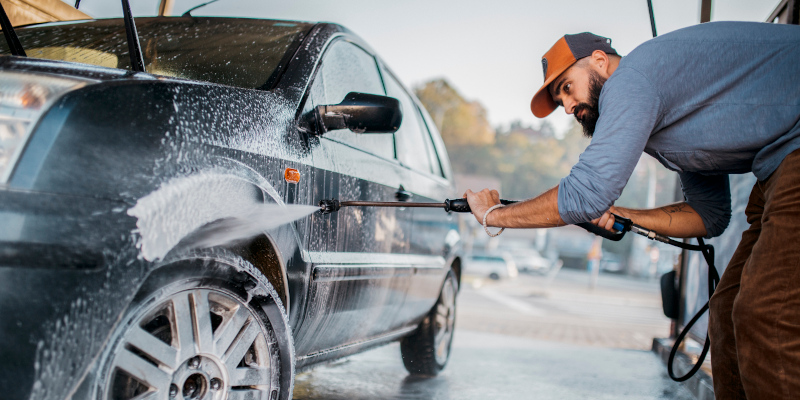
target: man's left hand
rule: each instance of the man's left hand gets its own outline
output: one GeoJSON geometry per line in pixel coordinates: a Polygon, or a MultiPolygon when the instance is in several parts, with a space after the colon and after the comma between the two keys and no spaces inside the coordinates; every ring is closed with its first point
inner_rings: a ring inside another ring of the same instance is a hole
{"type": "MultiPolygon", "coordinates": [[[[493,206],[500,203],[500,199],[499,192],[496,190],[484,189],[476,193],[468,189],[462,197],[466,198],[473,214],[479,223],[483,224],[483,218],[486,211],[493,206]]],[[[490,223],[489,222],[490,217],[487,217],[487,226],[497,226],[490,223]]]]}
{"type": "Polygon", "coordinates": [[[615,221],[615,217],[611,213],[622,216],[624,215],[615,207],[611,206],[609,210],[604,213],[601,217],[590,221],[595,225],[609,231],[616,232],[613,228],[615,221]]]}

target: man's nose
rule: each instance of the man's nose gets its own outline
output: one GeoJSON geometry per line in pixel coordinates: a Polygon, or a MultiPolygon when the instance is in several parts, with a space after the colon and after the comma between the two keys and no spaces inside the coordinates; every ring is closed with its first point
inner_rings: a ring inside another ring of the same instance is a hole
{"type": "Polygon", "coordinates": [[[575,106],[575,102],[569,99],[564,99],[564,107],[566,114],[570,115],[573,114],[575,106]]]}

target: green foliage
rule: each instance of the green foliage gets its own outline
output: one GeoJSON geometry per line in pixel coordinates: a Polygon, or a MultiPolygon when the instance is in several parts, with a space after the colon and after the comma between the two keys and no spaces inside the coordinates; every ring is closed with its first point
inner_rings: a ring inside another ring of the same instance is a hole
{"type": "Polygon", "coordinates": [[[495,134],[486,117],[486,111],[480,103],[467,101],[447,82],[442,79],[429,81],[415,90],[416,94],[434,120],[449,150],[453,146],[480,146],[491,145],[494,141],[495,134]]]}

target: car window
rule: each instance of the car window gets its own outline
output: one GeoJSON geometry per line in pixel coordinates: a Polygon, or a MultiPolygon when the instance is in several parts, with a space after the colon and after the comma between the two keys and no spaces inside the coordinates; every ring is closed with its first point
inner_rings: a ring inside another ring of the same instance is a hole
{"type": "Polygon", "coordinates": [[[404,165],[416,170],[428,173],[433,172],[430,154],[433,150],[430,141],[426,139],[427,132],[418,109],[413,101],[393,75],[384,69],[384,82],[386,86],[387,95],[398,99],[401,104],[403,119],[400,128],[394,133],[397,157],[404,165]]]}
{"type": "Polygon", "coordinates": [[[432,162],[434,165],[434,173],[446,178],[448,175],[447,171],[449,167],[447,155],[445,150],[445,146],[441,138],[439,131],[429,113],[424,108],[420,108],[421,113],[429,134],[429,137],[434,143],[432,154],[432,162]]]}
{"type": "MultiPolygon", "coordinates": [[[[432,171],[435,175],[444,177],[442,170],[441,163],[435,150],[434,145],[432,141],[432,133],[430,130],[430,125],[427,124],[427,120],[423,117],[421,121],[422,121],[424,141],[426,142],[429,152],[428,152],[431,165],[432,171]]],[[[419,112],[424,115],[425,110],[418,106],[419,112]]]]}
{"type": "MultiPolygon", "coordinates": [[[[314,106],[340,103],[349,92],[357,92],[381,95],[386,95],[375,59],[359,47],[347,41],[340,40],[331,44],[324,54],[321,65],[310,90],[309,97],[314,106]]],[[[324,137],[351,145],[382,157],[392,159],[395,155],[393,134],[358,134],[346,129],[327,132],[324,137]]]]}
{"type": "MultiPolygon", "coordinates": [[[[303,23],[292,23],[281,21],[195,17],[191,18],[137,18],[136,22],[144,59],[146,71],[153,74],[210,82],[245,88],[267,88],[267,83],[275,80],[283,67],[281,62],[287,54],[292,53],[302,37],[312,25],[303,23]]],[[[126,33],[123,19],[111,19],[64,23],[37,25],[15,29],[28,57],[75,62],[122,69],[131,69],[126,33]]],[[[0,39],[0,55],[10,54],[6,42],[0,39]]]]}

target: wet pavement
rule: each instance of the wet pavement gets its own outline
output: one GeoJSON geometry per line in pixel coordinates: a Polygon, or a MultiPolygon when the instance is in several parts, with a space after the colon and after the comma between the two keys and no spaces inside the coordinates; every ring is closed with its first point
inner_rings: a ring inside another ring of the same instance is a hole
{"type": "Polygon", "coordinates": [[[610,274],[601,274],[595,289],[589,288],[589,275],[584,271],[562,269],[551,281],[540,275],[520,275],[517,279],[497,282],[491,281],[477,281],[467,278],[459,295],[457,328],[567,343],[614,348],[646,350],[651,349],[654,337],[667,337],[671,321],[663,315],[658,280],[645,280],[610,274]]]}
{"type": "Polygon", "coordinates": [[[406,399],[562,399],[637,399],[692,399],[691,394],[679,384],[670,381],[661,362],[653,352],[637,350],[608,349],[565,344],[469,331],[457,331],[452,356],[444,372],[437,377],[428,379],[410,377],[401,364],[399,346],[395,344],[377,349],[328,366],[321,367],[297,377],[294,398],[307,400],[406,399]]]}
{"type": "Polygon", "coordinates": [[[548,286],[545,276],[524,276],[512,281],[484,282],[467,279],[459,297],[457,326],[450,363],[437,378],[411,378],[403,368],[398,344],[393,344],[300,374],[296,378],[294,398],[307,400],[382,399],[647,399],[694,399],[686,388],[668,378],[663,363],[650,349],[654,336],[666,336],[670,321],[661,314],[656,281],[635,280],[613,276],[601,276],[597,289],[588,289],[588,277],[581,271],[563,270],[548,286]]]}

